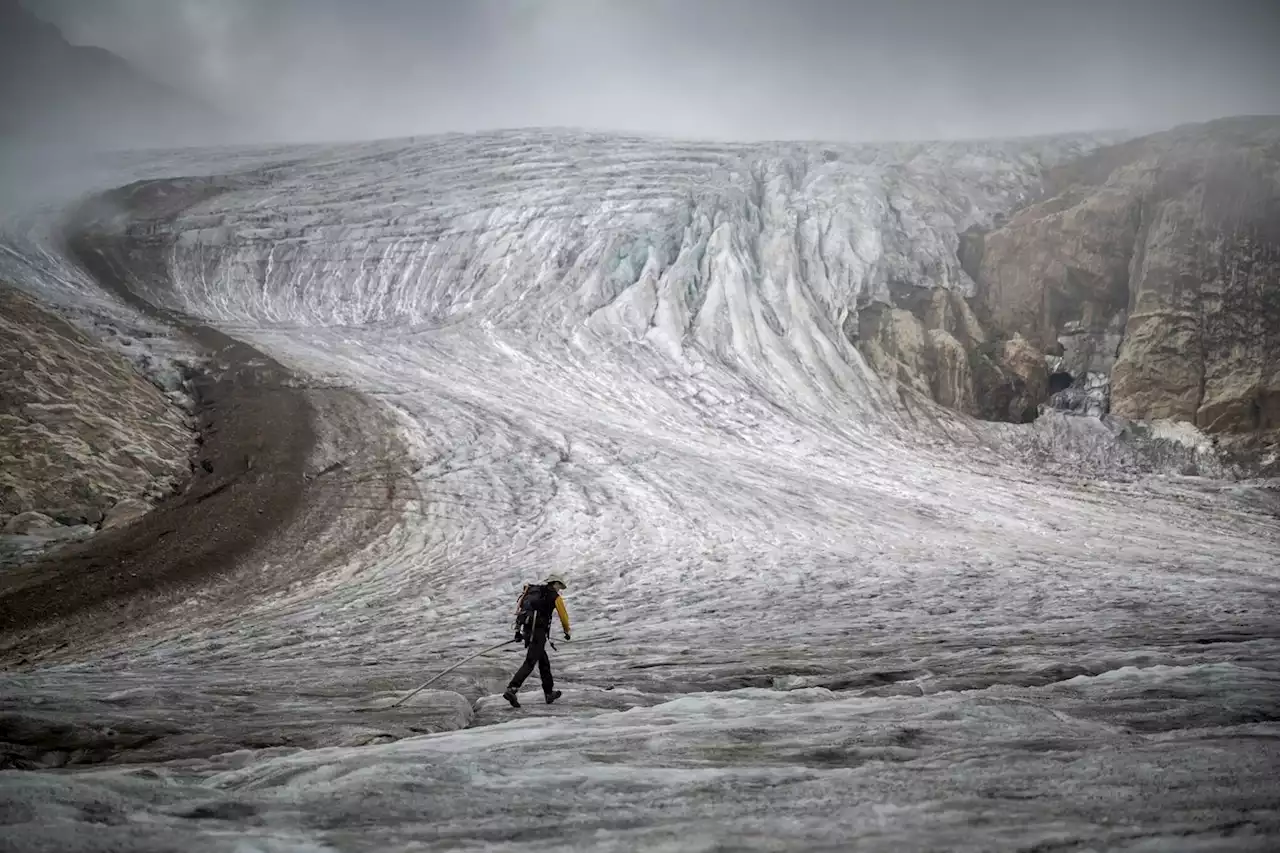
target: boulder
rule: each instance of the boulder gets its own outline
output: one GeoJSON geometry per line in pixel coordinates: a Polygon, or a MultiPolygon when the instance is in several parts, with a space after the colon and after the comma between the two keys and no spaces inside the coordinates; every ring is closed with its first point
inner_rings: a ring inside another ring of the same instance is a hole
{"type": "Polygon", "coordinates": [[[1006,341],[1001,351],[1000,364],[1001,368],[1021,380],[1028,404],[1034,405],[1043,400],[1047,394],[1048,382],[1048,371],[1044,353],[1036,348],[1023,336],[1015,333],[1012,338],[1006,341]]]}
{"type": "Polygon", "coordinates": [[[131,498],[120,501],[108,511],[102,524],[102,530],[111,529],[124,526],[133,522],[140,518],[150,511],[152,506],[141,500],[131,498]]]}
{"type": "Polygon", "coordinates": [[[102,510],[95,507],[63,507],[46,510],[46,514],[54,519],[58,524],[67,526],[90,525],[98,525],[104,520],[104,514],[102,510]]]}
{"type": "Polygon", "coordinates": [[[70,526],[59,526],[31,531],[29,538],[41,540],[47,543],[74,541],[86,539],[92,536],[98,532],[96,528],[90,525],[79,524],[70,526]]]}
{"type": "Polygon", "coordinates": [[[52,529],[58,526],[57,522],[47,514],[34,511],[29,511],[18,514],[7,521],[4,526],[3,533],[7,535],[29,535],[52,529]]]}

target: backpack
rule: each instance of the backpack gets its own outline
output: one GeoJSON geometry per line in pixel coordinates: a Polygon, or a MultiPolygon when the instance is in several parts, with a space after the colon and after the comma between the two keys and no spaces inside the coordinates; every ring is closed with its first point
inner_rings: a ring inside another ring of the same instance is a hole
{"type": "Polygon", "coordinates": [[[517,603],[516,629],[527,646],[535,637],[544,637],[549,634],[550,620],[559,593],[548,585],[534,585],[526,584],[517,603]]]}

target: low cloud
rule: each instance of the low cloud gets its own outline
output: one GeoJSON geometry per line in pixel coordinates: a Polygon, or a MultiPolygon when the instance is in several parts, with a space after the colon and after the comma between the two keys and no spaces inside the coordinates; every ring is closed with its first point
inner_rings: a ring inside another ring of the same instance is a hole
{"type": "Polygon", "coordinates": [[[1174,0],[1052,3],[1033,0],[899,0],[895,3],[830,0],[368,0],[358,4],[332,0],[27,0],[28,7],[59,25],[71,40],[115,51],[146,72],[249,118],[266,134],[280,139],[368,137],[514,126],[564,125],[671,135],[745,139],[808,138],[867,140],[1018,135],[1109,127],[1151,128],[1239,113],[1280,113],[1280,11],[1272,1],[1196,3],[1174,0]]]}

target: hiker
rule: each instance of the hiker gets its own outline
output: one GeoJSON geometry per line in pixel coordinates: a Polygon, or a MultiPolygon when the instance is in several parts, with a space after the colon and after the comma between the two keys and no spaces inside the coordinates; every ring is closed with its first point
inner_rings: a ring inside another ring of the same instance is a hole
{"type": "Polygon", "coordinates": [[[526,585],[517,603],[515,642],[523,641],[527,649],[526,658],[511,680],[503,696],[515,709],[520,707],[517,697],[518,690],[537,665],[546,703],[551,704],[563,694],[554,688],[552,673],[546,647],[549,638],[552,611],[558,615],[566,642],[570,639],[570,623],[561,593],[567,586],[559,574],[551,574],[541,585],[526,585]]]}

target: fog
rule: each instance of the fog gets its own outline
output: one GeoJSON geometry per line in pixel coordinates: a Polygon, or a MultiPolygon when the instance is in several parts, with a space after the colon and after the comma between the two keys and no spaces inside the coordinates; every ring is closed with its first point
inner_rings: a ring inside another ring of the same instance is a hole
{"type": "Polygon", "coordinates": [[[342,139],[522,126],[570,126],[676,136],[730,139],[807,138],[867,140],[1009,136],[1105,128],[1152,129],[1233,114],[1280,113],[1280,5],[1268,0],[1196,3],[1185,0],[1074,0],[882,0],[363,0],[25,0],[26,7],[59,27],[70,42],[110,49],[152,78],[200,98],[253,129],[249,135],[279,140],[342,139]]]}

